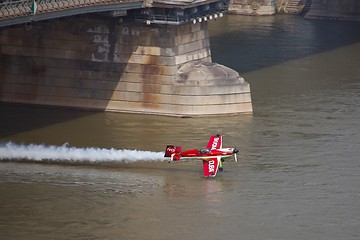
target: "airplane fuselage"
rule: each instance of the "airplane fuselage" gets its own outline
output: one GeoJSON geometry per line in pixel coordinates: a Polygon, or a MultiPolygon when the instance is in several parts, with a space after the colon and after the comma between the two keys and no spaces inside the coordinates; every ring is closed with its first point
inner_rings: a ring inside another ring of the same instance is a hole
{"type": "Polygon", "coordinates": [[[222,148],[220,149],[193,149],[184,151],[179,153],[179,154],[181,157],[182,158],[195,158],[206,159],[210,158],[219,157],[223,158],[225,157],[229,157],[235,154],[234,149],[235,148],[222,148]]]}

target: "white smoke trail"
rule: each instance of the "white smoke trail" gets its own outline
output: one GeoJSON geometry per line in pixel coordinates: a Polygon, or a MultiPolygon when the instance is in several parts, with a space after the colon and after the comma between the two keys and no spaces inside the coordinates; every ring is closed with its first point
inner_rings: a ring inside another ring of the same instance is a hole
{"type": "Polygon", "coordinates": [[[83,148],[69,147],[67,143],[61,146],[29,144],[30,145],[20,145],[10,142],[0,144],[0,160],[13,160],[52,161],[50,160],[59,161],[82,162],[91,162],[95,163],[102,162],[120,162],[125,163],[139,161],[159,161],[163,159],[164,152],[156,152],[124,149],[124,150],[117,149],[95,148],[96,147],[83,148]]]}

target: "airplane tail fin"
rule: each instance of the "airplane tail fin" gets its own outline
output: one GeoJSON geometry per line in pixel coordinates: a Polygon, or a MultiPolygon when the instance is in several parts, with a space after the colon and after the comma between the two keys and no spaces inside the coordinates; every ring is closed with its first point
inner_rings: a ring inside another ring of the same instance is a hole
{"type": "Polygon", "coordinates": [[[175,153],[176,149],[175,146],[171,145],[167,145],[166,148],[164,157],[171,157],[171,154],[175,153]]]}
{"type": "Polygon", "coordinates": [[[171,145],[167,145],[165,152],[164,158],[165,157],[171,157],[171,160],[179,160],[180,158],[180,154],[178,154],[182,152],[182,147],[180,146],[174,147],[176,146],[171,145]]]}

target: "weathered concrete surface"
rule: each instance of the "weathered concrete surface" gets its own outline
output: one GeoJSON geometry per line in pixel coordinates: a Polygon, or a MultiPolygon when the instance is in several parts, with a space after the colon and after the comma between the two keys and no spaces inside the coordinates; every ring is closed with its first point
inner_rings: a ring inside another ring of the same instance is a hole
{"type": "Polygon", "coordinates": [[[291,14],[295,15],[299,15],[308,10],[307,8],[310,4],[311,1],[309,0],[281,0],[283,1],[277,0],[276,7],[277,5],[277,11],[281,13],[291,14]]]}
{"type": "Polygon", "coordinates": [[[306,13],[305,18],[312,19],[321,19],[344,20],[353,20],[360,21],[360,0],[231,0],[229,7],[229,12],[231,13],[245,15],[271,15],[276,13],[301,14],[306,13]]]}
{"type": "Polygon", "coordinates": [[[138,24],[124,21],[120,18],[109,18],[89,16],[67,18],[60,20],[37,23],[31,26],[21,26],[0,29],[0,101],[93,109],[109,111],[132,112],[183,116],[248,112],[252,112],[249,86],[237,75],[225,67],[218,65],[205,65],[211,62],[211,57],[207,23],[187,24],[179,26],[138,24]],[[183,86],[179,79],[185,72],[183,66],[192,61],[206,66],[205,75],[192,78],[183,86]],[[213,86],[207,85],[206,81],[213,82],[213,86]]]}
{"type": "Polygon", "coordinates": [[[220,114],[224,114],[246,112],[251,112],[252,110],[250,91],[249,84],[235,71],[222,65],[214,63],[200,62],[189,62],[180,68],[176,76],[176,81],[173,87],[173,93],[176,99],[182,99],[182,101],[173,103],[177,105],[176,108],[186,113],[191,114],[195,109],[200,114],[210,114],[213,112],[220,114]]]}
{"type": "Polygon", "coordinates": [[[229,6],[229,13],[235,14],[246,15],[271,15],[275,14],[275,7],[274,0],[231,0],[229,6]]]}
{"type": "Polygon", "coordinates": [[[310,19],[323,19],[344,20],[353,20],[360,21],[360,0],[313,0],[309,12],[305,16],[305,18],[310,19]]]}

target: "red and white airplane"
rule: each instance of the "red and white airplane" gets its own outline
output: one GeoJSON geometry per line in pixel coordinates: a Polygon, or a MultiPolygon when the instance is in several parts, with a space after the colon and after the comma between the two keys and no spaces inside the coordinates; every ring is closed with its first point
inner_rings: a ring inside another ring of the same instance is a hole
{"type": "Polygon", "coordinates": [[[224,158],[234,156],[235,161],[237,162],[237,156],[238,150],[235,148],[222,148],[222,135],[216,134],[218,135],[211,136],[207,145],[206,148],[198,149],[194,149],[183,151],[181,146],[176,147],[172,145],[167,145],[164,157],[170,157],[169,161],[177,161],[181,159],[202,159],[204,176],[207,177],[215,177],[218,171],[223,171],[222,163],[224,160],[224,158]]]}

